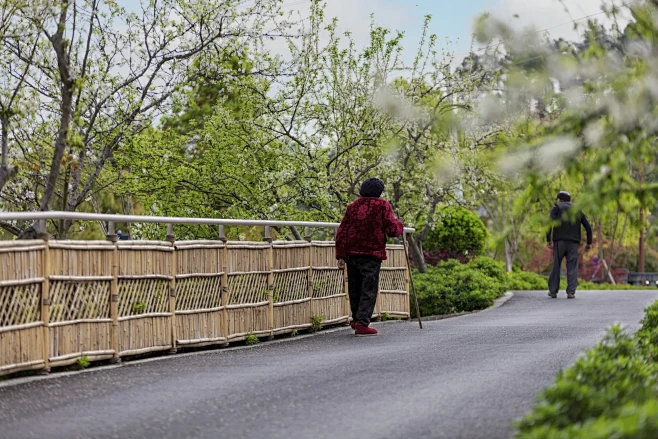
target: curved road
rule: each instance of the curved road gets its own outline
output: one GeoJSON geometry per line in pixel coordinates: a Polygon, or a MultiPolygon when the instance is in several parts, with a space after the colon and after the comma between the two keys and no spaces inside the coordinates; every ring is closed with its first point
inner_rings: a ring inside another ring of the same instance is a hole
{"type": "Polygon", "coordinates": [[[123,367],[0,387],[0,438],[59,438],[158,438],[239,439],[401,438],[504,439],[514,434],[509,423],[531,409],[536,393],[552,381],[556,372],[574,361],[587,348],[597,343],[611,323],[623,323],[636,330],[644,307],[658,297],[658,292],[623,292],[579,292],[577,300],[549,299],[545,293],[519,293],[500,308],[462,317],[425,323],[422,332],[414,322],[397,322],[378,325],[381,337],[355,338],[346,329],[286,343],[264,344],[252,349],[220,351],[156,361],[128,364],[123,367]]]}

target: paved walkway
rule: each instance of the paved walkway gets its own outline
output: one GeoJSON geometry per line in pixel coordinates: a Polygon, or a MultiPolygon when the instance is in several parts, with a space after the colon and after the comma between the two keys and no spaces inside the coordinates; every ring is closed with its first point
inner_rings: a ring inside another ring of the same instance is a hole
{"type": "Polygon", "coordinates": [[[543,293],[519,293],[500,308],[469,316],[425,323],[422,332],[414,322],[398,322],[379,325],[381,337],[355,338],[346,330],[286,343],[264,344],[253,349],[222,351],[137,364],[0,388],[0,437],[7,439],[47,438],[51,439],[100,438],[309,439],[426,438],[503,439],[511,436],[510,422],[530,410],[536,393],[552,381],[557,370],[572,363],[585,349],[597,343],[607,327],[620,321],[635,330],[646,305],[658,298],[658,292],[630,291],[626,292],[579,292],[577,300],[551,300],[543,293]]]}

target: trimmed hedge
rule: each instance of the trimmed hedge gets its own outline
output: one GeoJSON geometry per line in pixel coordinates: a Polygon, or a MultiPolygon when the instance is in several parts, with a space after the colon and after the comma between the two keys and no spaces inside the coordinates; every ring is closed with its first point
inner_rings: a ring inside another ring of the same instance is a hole
{"type": "Polygon", "coordinates": [[[424,246],[427,251],[431,253],[437,251],[446,252],[453,257],[457,257],[460,255],[477,255],[482,252],[486,244],[489,234],[487,228],[477,214],[461,206],[453,205],[439,209],[436,227],[430,232],[427,238],[424,242],[424,246]]]}
{"type": "Polygon", "coordinates": [[[555,383],[540,394],[536,406],[530,414],[515,424],[519,431],[516,439],[602,439],[606,438],[625,439],[652,439],[658,436],[658,301],[646,309],[641,329],[634,335],[630,335],[618,326],[611,328],[603,341],[597,346],[591,349],[571,367],[559,373],[555,383]]]}
{"type": "MultiPolygon", "coordinates": [[[[414,273],[414,280],[416,287],[421,315],[425,316],[447,314],[480,310],[491,306],[495,299],[503,295],[507,289],[505,279],[507,275],[503,266],[490,258],[479,257],[467,264],[463,264],[453,259],[428,268],[426,273],[414,273]]],[[[415,308],[412,306],[412,317],[415,317],[415,308]]]]}

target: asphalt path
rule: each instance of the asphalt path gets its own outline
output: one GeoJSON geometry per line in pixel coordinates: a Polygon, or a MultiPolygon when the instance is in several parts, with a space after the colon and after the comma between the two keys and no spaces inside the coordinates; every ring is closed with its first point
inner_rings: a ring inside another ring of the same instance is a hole
{"type": "Polygon", "coordinates": [[[283,343],[264,343],[254,348],[218,351],[148,362],[128,363],[124,366],[0,387],[0,439],[54,438],[138,438],[142,439],[193,438],[341,439],[396,438],[506,439],[514,435],[510,423],[531,410],[537,392],[553,381],[556,371],[572,363],[588,348],[599,342],[607,327],[618,322],[635,331],[645,306],[658,298],[658,292],[630,291],[622,292],[579,292],[576,300],[550,299],[543,293],[518,293],[501,307],[481,313],[425,323],[422,331],[413,321],[377,324],[381,336],[357,338],[347,329],[283,343]]]}

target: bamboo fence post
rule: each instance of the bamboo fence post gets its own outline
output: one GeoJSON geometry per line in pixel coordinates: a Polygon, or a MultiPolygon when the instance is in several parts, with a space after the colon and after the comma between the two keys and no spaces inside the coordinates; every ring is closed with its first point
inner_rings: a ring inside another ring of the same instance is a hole
{"type": "MultiPolygon", "coordinates": [[[[406,262],[404,268],[404,273],[405,287],[407,294],[407,299],[405,303],[405,310],[408,314],[410,321],[411,319],[411,315],[410,311],[411,307],[410,300],[411,297],[410,278],[411,273],[409,272],[409,268],[406,262]]],[[[405,247],[405,256],[407,253],[407,243],[403,236],[403,244],[405,247]]]]}
{"type": "MultiPolygon", "coordinates": [[[[343,286],[345,297],[345,312],[347,317],[346,324],[350,325],[351,315],[351,307],[349,295],[348,280],[347,264],[346,263],[343,269],[343,274],[344,286],[343,286]]],[[[338,229],[334,229],[334,247],[335,245],[335,240],[337,235],[338,229]]]]}
{"type": "MultiPolygon", "coordinates": [[[[222,249],[221,260],[221,265],[222,275],[220,279],[221,291],[221,305],[223,308],[221,311],[221,320],[222,330],[225,338],[228,340],[229,331],[228,324],[228,310],[227,310],[229,294],[228,284],[228,280],[229,258],[227,241],[224,225],[219,225],[219,240],[224,243],[224,248],[222,249]]],[[[220,347],[228,347],[229,343],[228,342],[221,345],[220,347]]]]}
{"type": "Polygon", "coordinates": [[[111,328],[111,347],[114,351],[111,362],[117,364],[121,362],[119,354],[120,353],[119,342],[119,332],[118,309],[119,300],[118,291],[118,268],[119,264],[118,237],[115,231],[115,226],[114,222],[108,222],[108,233],[106,237],[106,240],[113,243],[114,247],[112,251],[112,263],[111,272],[112,278],[110,292],[110,317],[112,321],[111,328]]]}
{"type": "Polygon", "coordinates": [[[382,319],[381,304],[381,293],[380,289],[381,275],[381,271],[380,274],[380,279],[378,283],[377,290],[376,304],[376,308],[375,310],[377,314],[376,322],[377,321],[381,321],[382,319]]]}
{"type": "Polygon", "coordinates": [[[271,230],[269,226],[265,226],[265,234],[263,240],[269,244],[267,250],[268,254],[267,259],[267,283],[269,306],[269,324],[270,334],[267,339],[271,341],[274,337],[274,287],[274,275],[273,271],[274,261],[273,248],[271,234],[271,230]]]}
{"type": "Polygon", "coordinates": [[[42,374],[48,374],[50,371],[50,364],[49,360],[50,352],[49,314],[51,302],[49,288],[50,263],[49,244],[49,237],[45,220],[38,221],[38,230],[39,228],[38,238],[44,240],[45,246],[42,255],[42,261],[43,279],[41,294],[41,319],[43,323],[42,335],[43,339],[42,344],[42,353],[44,360],[44,367],[41,371],[42,374]]]}
{"type": "Polygon", "coordinates": [[[175,314],[176,308],[176,262],[177,264],[175,246],[175,237],[173,228],[173,224],[167,224],[167,231],[166,240],[172,244],[173,251],[171,253],[171,271],[169,307],[171,315],[171,349],[167,352],[174,355],[177,351],[176,342],[176,318],[175,314]]]}
{"type": "Polygon", "coordinates": [[[351,307],[349,295],[348,279],[347,264],[343,269],[343,274],[344,286],[343,286],[346,299],[345,300],[345,311],[347,316],[347,320],[346,321],[348,325],[350,324],[351,316],[351,307]]]}
{"type": "MultiPolygon", "coordinates": [[[[304,239],[310,244],[308,248],[308,254],[307,261],[308,265],[307,282],[307,293],[309,298],[311,299],[309,303],[310,312],[309,319],[311,319],[314,314],[313,311],[313,256],[312,237],[310,227],[305,227],[305,235],[304,239]]],[[[312,323],[312,320],[309,320],[309,323],[312,323]]]]}

